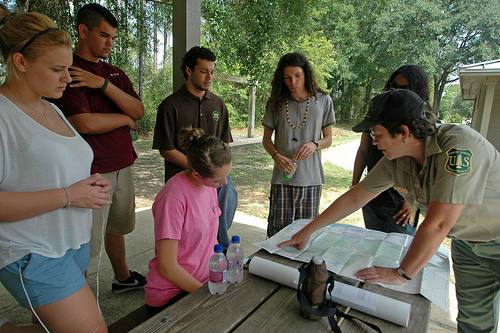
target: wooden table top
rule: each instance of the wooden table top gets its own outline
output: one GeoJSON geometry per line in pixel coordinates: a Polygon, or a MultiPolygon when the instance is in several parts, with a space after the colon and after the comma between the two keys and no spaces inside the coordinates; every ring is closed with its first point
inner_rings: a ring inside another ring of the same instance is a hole
{"type": "MultiPolygon", "coordinates": [[[[265,332],[331,332],[330,326],[326,317],[318,321],[307,319],[301,316],[295,290],[277,283],[254,275],[245,270],[243,283],[229,284],[226,292],[222,295],[211,295],[206,285],[170,306],[152,318],[129,332],[235,332],[239,333],[244,332],[252,333],[265,332]]],[[[365,284],[362,288],[413,304],[408,329],[351,309],[348,313],[379,326],[383,332],[426,332],[428,320],[430,313],[430,302],[421,295],[411,295],[405,294],[370,284],[365,284]]],[[[349,320],[340,320],[342,332],[375,332],[363,324],[349,320]]],[[[267,253],[264,249],[253,254],[293,267],[300,267],[302,263],[267,253]]]]}

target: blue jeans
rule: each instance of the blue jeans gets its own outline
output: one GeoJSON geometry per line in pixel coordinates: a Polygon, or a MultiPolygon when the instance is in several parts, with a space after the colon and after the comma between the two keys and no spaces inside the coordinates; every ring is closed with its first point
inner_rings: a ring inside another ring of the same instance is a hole
{"type": "Polygon", "coordinates": [[[219,207],[221,210],[221,214],[219,218],[218,238],[218,242],[223,245],[225,251],[226,251],[231,242],[228,233],[228,229],[231,227],[237,207],[238,199],[238,195],[232,179],[228,174],[227,179],[228,183],[217,189],[218,199],[219,203],[219,207]]]}
{"type": "Polygon", "coordinates": [[[416,229],[408,223],[404,226],[396,223],[397,219],[392,217],[401,208],[395,206],[394,202],[382,201],[372,201],[365,205],[362,209],[365,226],[368,229],[376,230],[388,233],[393,232],[407,234],[411,236],[415,234],[416,229]]]}

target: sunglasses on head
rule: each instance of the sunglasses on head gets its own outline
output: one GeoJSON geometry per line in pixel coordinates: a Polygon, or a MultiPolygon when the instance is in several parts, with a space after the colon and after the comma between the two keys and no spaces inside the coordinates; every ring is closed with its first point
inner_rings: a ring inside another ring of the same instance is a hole
{"type": "Polygon", "coordinates": [[[399,85],[395,82],[393,80],[390,84],[390,88],[393,89],[410,89],[410,86],[408,85],[399,85]]]}

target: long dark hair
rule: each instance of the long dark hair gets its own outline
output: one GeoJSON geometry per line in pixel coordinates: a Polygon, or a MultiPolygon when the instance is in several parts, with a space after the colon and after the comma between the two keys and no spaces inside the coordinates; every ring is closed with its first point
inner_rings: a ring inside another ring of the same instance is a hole
{"type": "Polygon", "coordinates": [[[325,93],[318,87],[315,78],[314,71],[310,63],[304,55],[295,52],[293,53],[288,53],[281,58],[276,69],[271,85],[272,87],[271,94],[267,103],[267,107],[269,107],[275,115],[279,115],[283,103],[290,95],[290,91],[285,82],[284,75],[284,69],[289,66],[296,67],[300,67],[303,69],[305,77],[305,87],[309,94],[317,100],[317,92],[325,93]]]}
{"type": "Polygon", "coordinates": [[[231,150],[218,138],[212,135],[205,135],[203,129],[199,128],[194,128],[189,127],[181,130],[178,135],[180,147],[186,152],[189,168],[197,172],[201,177],[206,178],[213,177],[214,171],[222,167],[222,166],[230,164],[232,160],[231,150]]]}
{"type": "Polygon", "coordinates": [[[384,87],[384,91],[387,91],[393,88],[393,83],[396,76],[400,74],[406,79],[408,83],[408,87],[405,88],[413,91],[419,95],[422,100],[428,104],[430,95],[429,88],[429,78],[427,73],[420,66],[412,64],[408,64],[400,67],[395,71],[391,74],[384,87]]]}

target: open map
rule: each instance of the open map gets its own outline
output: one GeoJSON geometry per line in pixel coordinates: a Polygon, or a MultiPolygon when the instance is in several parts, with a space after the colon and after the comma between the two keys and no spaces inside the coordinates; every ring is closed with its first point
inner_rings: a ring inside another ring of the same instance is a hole
{"type": "MultiPolygon", "coordinates": [[[[386,233],[354,226],[337,223],[330,225],[318,230],[312,235],[308,244],[303,250],[288,246],[279,249],[276,245],[289,239],[311,221],[309,218],[296,221],[266,241],[254,244],[273,254],[280,255],[290,259],[308,263],[313,256],[322,256],[326,263],[328,270],[343,276],[355,279],[354,273],[364,268],[373,266],[398,267],[403,259],[414,237],[403,234],[395,233],[386,233]]],[[[400,286],[380,284],[384,287],[403,292],[413,294],[419,293],[448,312],[448,300],[450,273],[449,250],[441,246],[437,252],[421,271],[410,281],[400,286]]]]}

